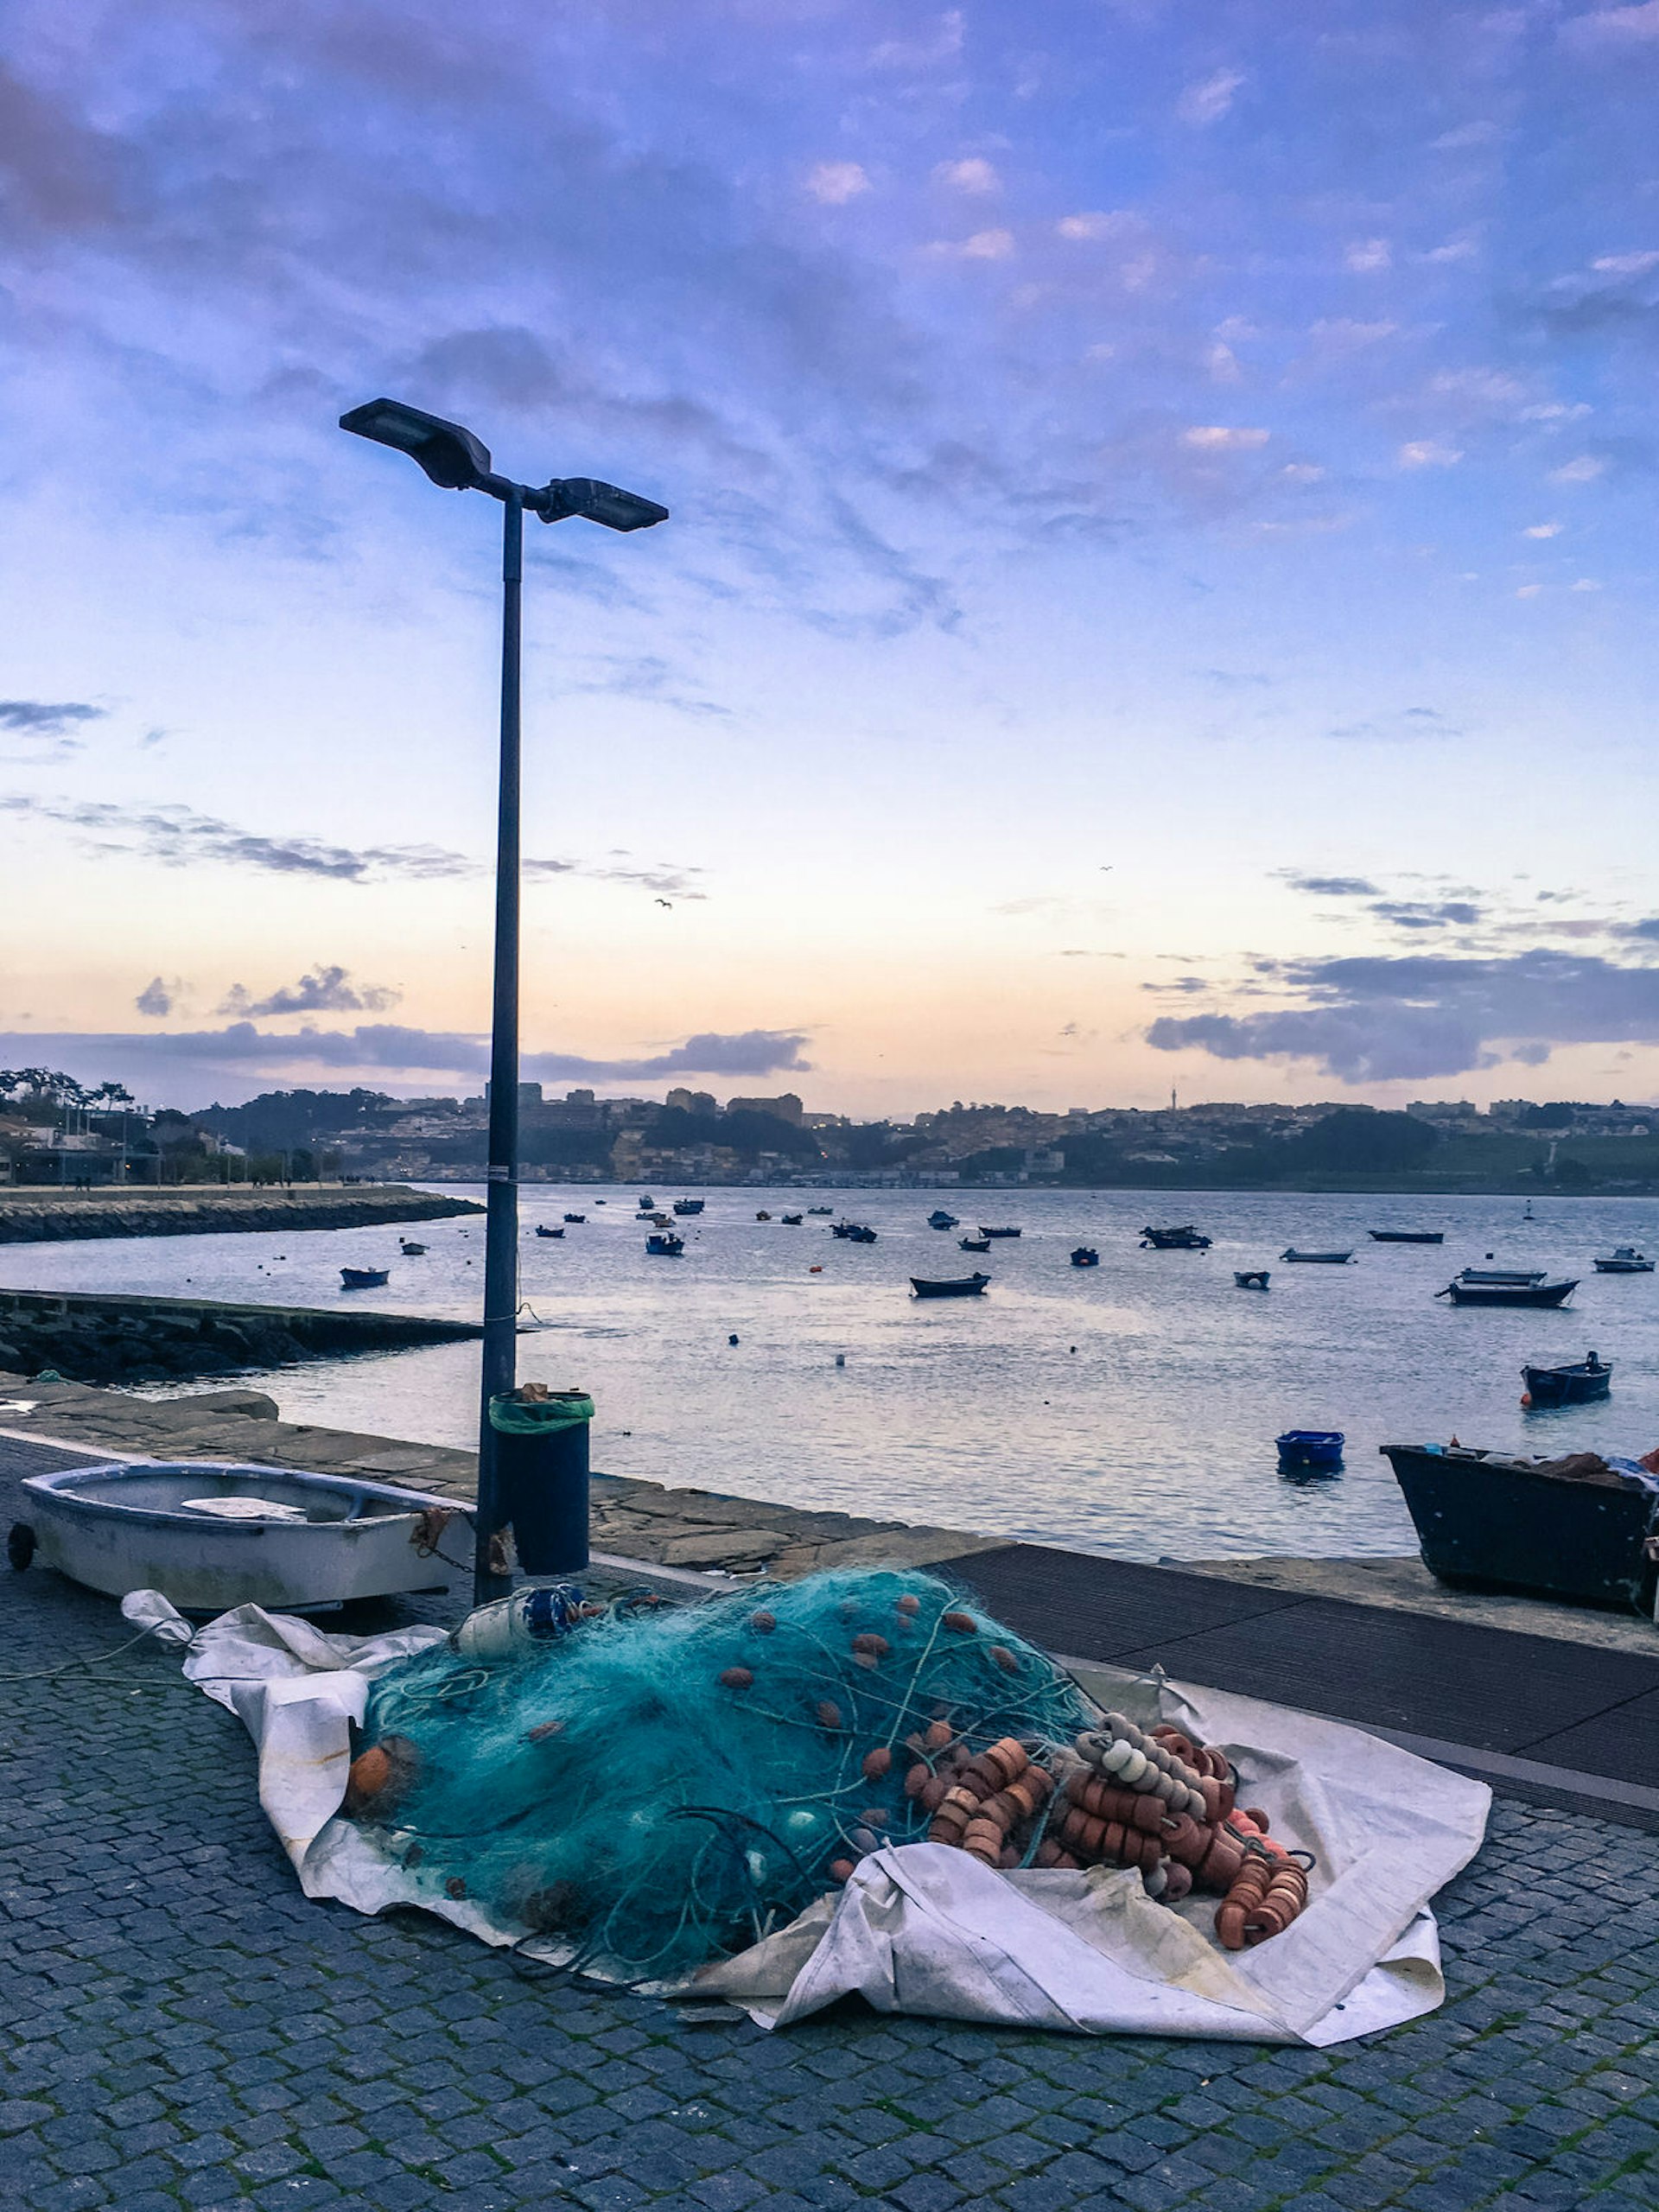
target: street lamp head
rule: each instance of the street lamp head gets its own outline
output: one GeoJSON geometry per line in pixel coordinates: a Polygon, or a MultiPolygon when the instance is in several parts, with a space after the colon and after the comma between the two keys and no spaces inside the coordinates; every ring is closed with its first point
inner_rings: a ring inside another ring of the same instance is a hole
{"type": "Polygon", "coordinates": [[[355,408],[340,417],[340,428],[410,454],[433,483],[444,488],[464,489],[478,487],[492,474],[492,460],[488,449],[467,429],[403,403],[382,397],[355,408]]]}
{"type": "Polygon", "coordinates": [[[598,480],[578,478],[552,480],[537,498],[536,510],[549,523],[577,515],[618,531],[626,532],[655,525],[668,518],[669,510],[655,502],[598,480]]]}

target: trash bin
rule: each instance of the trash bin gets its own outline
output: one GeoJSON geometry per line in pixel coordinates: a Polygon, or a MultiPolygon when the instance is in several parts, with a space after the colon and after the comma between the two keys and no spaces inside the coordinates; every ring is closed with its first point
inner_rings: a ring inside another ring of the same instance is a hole
{"type": "Polygon", "coordinates": [[[492,1397],[489,1418],[494,1434],[500,1503],[504,1519],[512,1523],[520,1570],[532,1576],[563,1575],[585,1570],[588,1564],[589,1427],[595,1410],[591,1397],[580,1390],[563,1390],[526,1397],[515,1391],[492,1397]]]}

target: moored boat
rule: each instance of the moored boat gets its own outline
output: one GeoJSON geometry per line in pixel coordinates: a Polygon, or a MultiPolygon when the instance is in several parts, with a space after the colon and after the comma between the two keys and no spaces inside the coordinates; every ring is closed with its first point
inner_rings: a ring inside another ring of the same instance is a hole
{"type": "Polygon", "coordinates": [[[1099,1254],[1097,1249],[1081,1246],[1073,1249],[1071,1255],[1071,1263],[1074,1268],[1094,1268],[1099,1266],[1099,1254]]]}
{"type": "Polygon", "coordinates": [[[977,1271],[965,1279],[935,1279],[911,1278],[913,1294],[919,1299],[977,1296],[983,1294],[992,1279],[988,1274],[977,1271]]]}
{"type": "Polygon", "coordinates": [[[1372,1229],[1367,1232],[1371,1240],[1381,1243],[1425,1244],[1439,1245],[1444,1243],[1445,1231],[1435,1231],[1372,1229]]]}
{"type": "Polygon", "coordinates": [[[1635,1247],[1627,1245],[1616,1248],[1611,1255],[1594,1257],[1593,1265],[1597,1272],[1604,1274],[1638,1274],[1656,1271],[1656,1262],[1645,1256],[1635,1247]]]}
{"type": "Polygon", "coordinates": [[[671,1230],[650,1234],[645,1240],[645,1249],[647,1255],[654,1256],[680,1256],[683,1255],[684,1246],[683,1238],[671,1230]]]}
{"type": "Polygon", "coordinates": [[[941,1231],[947,1230],[958,1225],[958,1218],[943,1209],[936,1209],[928,1217],[928,1226],[931,1229],[941,1231]]]}
{"type": "Polygon", "coordinates": [[[1560,1307],[1578,1287],[1577,1279],[1554,1281],[1466,1281],[1458,1279],[1433,1295],[1450,1298],[1453,1306],[1522,1308],[1560,1307]]]}
{"type": "Polygon", "coordinates": [[[1236,1287],[1266,1291],[1269,1287],[1269,1269],[1263,1268],[1255,1269],[1234,1271],[1236,1287]]]}
{"type": "Polygon", "coordinates": [[[840,1239],[862,1243],[874,1243],[877,1239],[877,1232],[872,1228],[855,1223],[842,1222],[832,1224],[832,1235],[840,1239]]]}
{"type": "Polygon", "coordinates": [[[428,1248],[424,1243],[400,1238],[399,1246],[400,1254],[404,1256],[422,1256],[427,1253],[428,1248]]]}
{"type": "Polygon", "coordinates": [[[471,1529],[453,1500],[358,1478],[249,1463],[103,1463],[22,1478],[23,1518],[14,1529],[10,1548],[14,1565],[35,1556],[73,1580],[113,1596],[154,1588],[181,1609],[216,1613],[247,1602],[286,1612],[399,1593],[454,1589],[471,1584],[471,1529]],[[457,1525],[442,1541],[444,1523],[453,1515],[457,1525]]]}
{"type": "Polygon", "coordinates": [[[759,1210],[755,1215],[755,1219],[759,1222],[766,1223],[772,1221],[773,1217],[771,1212],[766,1210],[759,1210]]]}
{"type": "Polygon", "coordinates": [[[779,1217],[782,1225],[798,1226],[803,1224],[804,1214],[798,1213],[785,1213],[779,1217]]]}
{"type": "Polygon", "coordinates": [[[1547,1279],[1547,1271],[1543,1269],[1517,1269],[1465,1268],[1459,1271],[1457,1280],[1467,1284],[1525,1285],[1539,1282],[1547,1279]]]}
{"type": "Polygon", "coordinates": [[[543,1224],[537,1224],[534,1232],[537,1237],[546,1239],[562,1238],[565,1233],[563,1226],[555,1226],[543,1224]]]}
{"type": "Polygon", "coordinates": [[[1351,1262],[1353,1255],[1351,1250],[1338,1251],[1304,1252],[1292,1246],[1279,1255],[1281,1261],[1293,1263],[1332,1265],[1345,1265],[1351,1262]]]}
{"type": "Polygon", "coordinates": [[[991,1249],[991,1240],[987,1237],[965,1237],[958,1241],[960,1250],[978,1254],[988,1253],[991,1249]]]}
{"type": "Polygon", "coordinates": [[[382,1287],[389,1281],[390,1270],[355,1268],[342,1266],[340,1271],[342,1288],[353,1289],[382,1287]]]}
{"type": "Polygon", "coordinates": [[[1525,1388],[1521,1404],[1529,1409],[1541,1410],[1603,1398],[1610,1395],[1611,1365],[1599,1361],[1598,1354],[1592,1350],[1583,1361],[1549,1368],[1526,1365],[1521,1370],[1525,1388]]]}
{"type": "Polygon", "coordinates": [[[1141,1230],[1142,1249],[1202,1250],[1210,1249],[1212,1240],[1191,1224],[1160,1229],[1148,1225],[1141,1230]]]}
{"type": "Polygon", "coordinates": [[[702,1198],[688,1198],[675,1201],[672,1209],[674,1214],[683,1217],[702,1215],[706,1203],[702,1198]]]}
{"type": "Polygon", "coordinates": [[[1294,1429],[1285,1432],[1274,1440],[1281,1469],[1305,1471],[1334,1471],[1341,1468],[1345,1440],[1344,1433],[1294,1429]]]}
{"type": "Polygon", "coordinates": [[[834,1210],[826,1205],[810,1207],[807,1211],[810,1215],[817,1217],[827,1217],[832,1214],[834,1210]]]}
{"type": "Polygon", "coordinates": [[[1016,1226],[990,1227],[980,1224],[980,1233],[982,1237],[993,1239],[1016,1239],[1021,1236],[1022,1230],[1016,1226]]]}
{"type": "Polygon", "coordinates": [[[585,1223],[586,1216],[581,1213],[567,1212],[563,1216],[563,1221],[567,1224],[581,1224],[585,1223]]]}

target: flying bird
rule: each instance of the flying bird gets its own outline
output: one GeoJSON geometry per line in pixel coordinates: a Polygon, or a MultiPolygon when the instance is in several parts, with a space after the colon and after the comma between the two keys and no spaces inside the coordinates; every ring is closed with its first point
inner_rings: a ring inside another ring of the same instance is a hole
{"type": "Polygon", "coordinates": [[[654,902],[665,908],[671,910],[672,902],[664,898],[658,897],[654,902]]]}

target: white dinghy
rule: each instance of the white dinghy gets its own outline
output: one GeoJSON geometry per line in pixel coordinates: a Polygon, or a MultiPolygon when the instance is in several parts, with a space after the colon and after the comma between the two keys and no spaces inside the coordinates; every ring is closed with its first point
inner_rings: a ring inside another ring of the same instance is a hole
{"type": "Polygon", "coordinates": [[[15,1567],[35,1558],[86,1586],[118,1597],[140,1589],[157,1589],[181,1610],[215,1613],[245,1603],[291,1612],[393,1594],[452,1592],[471,1584],[472,1518],[452,1500],[372,1481],[251,1464],[116,1461],[24,1478],[21,1486],[27,1518],[14,1526],[7,1549],[15,1567]]]}

